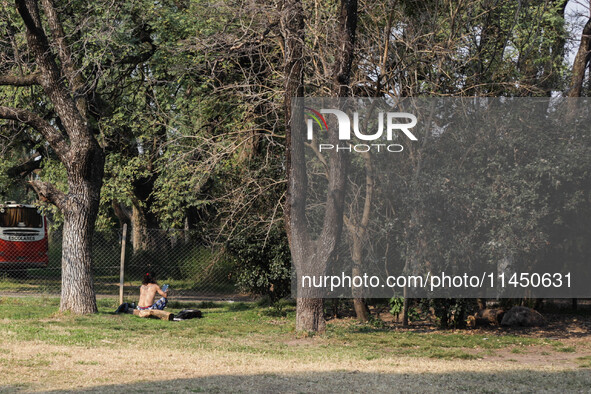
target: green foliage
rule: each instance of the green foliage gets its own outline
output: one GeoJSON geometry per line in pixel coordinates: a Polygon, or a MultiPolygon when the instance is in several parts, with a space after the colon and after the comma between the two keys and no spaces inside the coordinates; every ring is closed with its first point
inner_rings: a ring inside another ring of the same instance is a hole
{"type": "Polygon", "coordinates": [[[421,299],[420,304],[423,310],[433,309],[435,317],[438,319],[438,323],[441,328],[464,328],[466,325],[466,320],[469,314],[473,313],[477,309],[477,305],[475,299],[437,298],[435,299],[421,299]]]}
{"type": "Polygon", "coordinates": [[[12,167],[15,164],[7,158],[3,158],[0,162],[0,198],[4,198],[7,200],[11,199],[9,198],[12,181],[6,173],[6,170],[12,167]]]}
{"type": "Polygon", "coordinates": [[[390,313],[398,318],[399,314],[403,311],[404,302],[404,298],[403,297],[393,296],[389,301],[390,309],[390,313]]]}
{"type": "MultiPolygon", "coordinates": [[[[175,268],[163,274],[172,278],[188,277],[196,286],[214,276],[237,281],[244,290],[259,294],[272,293],[278,299],[288,293],[290,276],[288,241],[281,227],[285,180],[283,131],[283,51],[276,23],[280,16],[267,4],[226,1],[214,4],[195,1],[58,1],[63,23],[73,54],[80,54],[76,70],[95,87],[90,120],[107,155],[97,228],[117,227],[112,204],[140,208],[155,219],[151,225],[162,228],[181,228],[186,225],[203,231],[203,239],[227,239],[228,256],[207,247],[188,245],[190,257],[182,260],[167,249],[161,253],[138,252],[131,262],[156,266],[163,259],[170,259],[175,268]],[[217,271],[210,271],[210,261],[224,259],[217,271]]],[[[375,194],[396,192],[393,207],[381,205],[375,211],[384,227],[371,229],[373,236],[389,246],[389,259],[397,261],[495,262],[508,256],[533,263],[569,258],[585,263],[590,252],[589,235],[589,141],[573,138],[552,150],[546,135],[487,134],[475,127],[468,136],[429,138],[424,149],[402,154],[392,169],[398,178],[389,185],[379,185],[375,194]],[[472,174],[467,168],[483,169],[472,174]]],[[[356,94],[371,97],[388,91],[406,97],[426,95],[494,96],[545,95],[567,88],[568,67],[564,55],[568,34],[561,8],[565,1],[541,2],[446,2],[408,0],[392,3],[360,2],[356,73],[356,94]],[[388,23],[393,35],[384,43],[383,34],[388,23]]],[[[4,171],[36,151],[44,152],[43,170],[35,176],[66,192],[68,188],[65,169],[37,132],[0,120],[0,194],[21,201],[34,200],[21,181],[16,188],[4,171]]],[[[335,2],[304,3],[306,17],[315,22],[306,27],[305,64],[308,95],[325,93],[337,46],[332,39],[338,6],[335,2]]],[[[2,73],[33,71],[26,59],[15,56],[28,53],[23,27],[14,7],[4,7],[0,20],[1,46],[8,61],[1,64],[2,73]]],[[[29,109],[59,127],[59,118],[39,87],[18,88],[2,86],[0,100],[7,105],[29,109]]],[[[443,300],[436,310],[442,324],[453,324],[466,307],[443,300]]],[[[61,225],[61,214],[52,206],[42,207],[55,228],[61,225]]],[[[363,180],[363,163],[357,161],[348,175],[363,180]]],[[[391,313],[400,313],[400,299],[391,299],[391,313]]]]}
{"type": "Polygon", "coordinates": [[[244,290],[253,294],[268,295],[274,301],[279,300],[290,293],[291,275],[290,254],[285,233],[282,228],[272,227],[268,234],[256,234],[245,232],[234,237],[228,244],[228,251],[233,257],[237,265],[237,285],[244,290]]]}

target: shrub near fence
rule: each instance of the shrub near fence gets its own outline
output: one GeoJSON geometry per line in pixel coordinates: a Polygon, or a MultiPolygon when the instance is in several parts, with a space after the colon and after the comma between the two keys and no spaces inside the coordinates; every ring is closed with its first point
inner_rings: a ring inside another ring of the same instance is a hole
{"type": "MultiPolygon", "coordinates": [[[[128,232],[125,255],[124,280],[124,295],[131,299],[137,298],[138,291],[143,275],[149,271],[154,273],[158,282],[162,284],[167,283],[171,286],[170,296],[195,297],[205,296],[212,297],[228,297],[238,294],[233,274],[234,262],[221,248],[206,244],[199,237],[198,232],[181,230],[161,230],[151,229],[146,232],[142,249],[133,245],[132,238],[128,232]]],[[[62,235],[61,230],[52,230],[49,235],[49,264],[43,268],[24,268],[20,267],[0,268],[0,294],[13,293],[59,294],[61,287],[61,267],[62,235]]],[[[119,291],[122,237],[122,231],[117,229],[108,231],[96,231],[93,240],[93,269],[95,290],[98,295],[118,295],[119,291]]]]}

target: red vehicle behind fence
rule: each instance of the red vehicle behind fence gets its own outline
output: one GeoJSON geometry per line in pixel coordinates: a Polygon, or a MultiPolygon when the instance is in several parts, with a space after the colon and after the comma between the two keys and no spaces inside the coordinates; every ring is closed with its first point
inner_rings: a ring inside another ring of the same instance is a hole
{"type": "Polygon", "coordinates": [[[20,269],[46,267],[48,264],[48,241],[47,222],[45,217],[41,215],[35,206],[29,205],[18,204],[14,202],[8,202],[0,205],[0,269],[20,269]]]}

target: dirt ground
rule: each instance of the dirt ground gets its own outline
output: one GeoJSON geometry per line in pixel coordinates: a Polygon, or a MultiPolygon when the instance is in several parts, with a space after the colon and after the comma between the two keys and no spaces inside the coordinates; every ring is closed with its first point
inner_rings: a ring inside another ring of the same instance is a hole
{"type": "MultiPolygon", "coordinates": [[[[148,352],[126,347],[119,349],[98,348],[90,349],[34,343],[3,345],[4,356],[23,366],[18,374],[8,377],[4,374],[4,387],[0,386],[0,391],[77,391],[102,392],[349,392],[359,391],[370,392],[429,392],[476,391],[497,392],[520,391],[524,392],[559,391],[588,392],[591,388],[591,369],[577,368],[574,364],[559,358],[544,361],[524,355],[502,353],[479,360],[439,360],[399,357],[362,361],[325,360],[321,362],[307,362],[303,360],[287,360],[283,362],[261,355],[229,354],[222,352],[148,352]]],[[[579,355],[570,353],[564,358],[573,360],[579,355]]]]}

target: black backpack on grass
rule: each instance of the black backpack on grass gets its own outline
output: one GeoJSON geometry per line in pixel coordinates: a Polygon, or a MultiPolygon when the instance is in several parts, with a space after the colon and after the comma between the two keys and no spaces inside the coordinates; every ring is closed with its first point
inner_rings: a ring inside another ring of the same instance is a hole
{"type": "Polygon", "coordinates": [[[186,320],[196,318],[202,318],[202,313],[200,310],[194,309],[185,309],[176,314],[173,320],[176,321],[186,320]]]}

